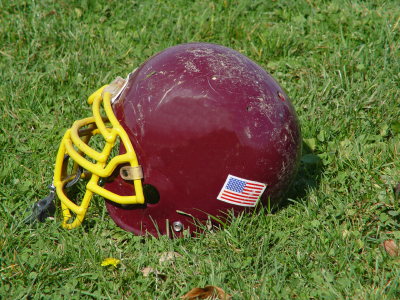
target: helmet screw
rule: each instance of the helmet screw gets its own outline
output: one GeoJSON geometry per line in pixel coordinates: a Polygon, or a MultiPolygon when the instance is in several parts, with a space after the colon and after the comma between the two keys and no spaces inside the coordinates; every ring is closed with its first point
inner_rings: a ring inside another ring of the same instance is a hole
{"type": "Polygon", "coordinates": [[[179,232],[183,229],[183,224],[179,221],[177,221],[173,223],[173,227],[174,231],[179,232]]]}

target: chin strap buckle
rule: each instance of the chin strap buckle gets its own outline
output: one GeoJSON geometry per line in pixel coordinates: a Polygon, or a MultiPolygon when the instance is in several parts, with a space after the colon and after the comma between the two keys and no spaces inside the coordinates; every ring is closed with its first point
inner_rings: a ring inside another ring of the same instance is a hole
{"type": "MultiPolygon", "coordinates": [[[[27,213],[31,211],[31,215],[24,220],[24,223],[28,225],[33,224],[37,221],[44,223],[46,218],[50,218],[54,216],[56,209],[56,207],[53,201],[55,198],[56,193],[56,189],[53,182],[47,187],[50,189],[50,193],[48,196],[37,202],[30,208],[27,209],[26,212],[27,213]]],[[[64,188],[68,188],[76,184],[79,180],[83,172],[82,166],[78,166],[75,177],[70,181],[65,184],[64,188]]],[[[66,154],[64,157],[63,163],[67,163],[70,156],[66,154]]]]}
{"type": "Polygon", "coordinates": [[[48,186],[50,190],[50,194],[48,196],[41,200],[35,203],[32,207],[27,209],[26,212],[32,211],[31,215],[24,220],[25,225],[26,224],[32,224],[36,223],[37,219],[40,222],[44,222],[46,218],[48,218],[54,216],[56,209],[55,205],[53,201],[55,197],[55,188],[53,184],[52,184],[48,186]]]}
{"type": "Polygon", "coordinates": [[[143,171],[141,166],[140,165],[136,167],[126,166],[125,166],[120,169],[120,173],[121,177],[125,180],[135,180],[142,179],[143,177],[143,171]]]}

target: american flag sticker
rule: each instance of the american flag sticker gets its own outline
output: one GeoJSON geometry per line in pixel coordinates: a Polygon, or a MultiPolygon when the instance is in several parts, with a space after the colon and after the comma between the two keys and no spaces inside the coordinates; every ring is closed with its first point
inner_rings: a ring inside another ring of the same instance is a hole
{"type": "Polygon", "coordinates": [[[229,203],[242,206],[253,207],[255,206],[259,198],[267,187],[267,185],[262,183],[248,180],[237,177],[236,176],[228,175],[224,185],[221,190],[217,198],[219,200],[229,203]]]}

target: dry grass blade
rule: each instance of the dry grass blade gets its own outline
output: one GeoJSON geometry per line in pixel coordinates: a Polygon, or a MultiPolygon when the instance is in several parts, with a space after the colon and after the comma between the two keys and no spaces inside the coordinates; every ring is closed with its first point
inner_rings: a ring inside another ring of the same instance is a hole
{"type": "Polygon", "coordinates": [[[394,194],[395,200],[398,200],[399,199],[400,189],[400,183],[398,183],[394,189],[394,194]]]}

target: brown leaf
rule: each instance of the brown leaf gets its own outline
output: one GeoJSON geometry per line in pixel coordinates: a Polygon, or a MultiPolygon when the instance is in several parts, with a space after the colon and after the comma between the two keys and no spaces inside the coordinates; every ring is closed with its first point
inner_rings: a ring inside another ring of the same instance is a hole
{"type": "Polygon", "coordinates": [[[163,252],[159,260],[159,264],[161,264],[165,262],[168,262],[173,263],[176,257],[182,257],[182,255],[176,252],[163,252]]]}
{"type": "Polygon", "coordinates": [[[155,273],[157,277],[161,278],[164,282],[165,281],[167,280],[167,276],[158,271],[157,269],[155,270],[151,267],[146,267],[141,270],[141,273],[142,271],[144,277],[148,277],[150,273],[155,273]]]}
{"type": "Polygon", "coordinates": [[[384,241],[384,249],[390,254],[388,255],[395,256],[399,256],[399,250],[396,244],[392,239],[384,241]]]}
{"type": "Polygon", "coordinates": [[[221,288],[213,286],[207,286],[203,288],[195,288],[190,291],[182,297],[182,299],[187,300],[208,299],[208,298],[213,299],[228,300],[232,299],[230,295],[225,293],[221,288]]]}
{"type": "Polygon", "coordinates": [[[48,16],[56,14],[56,10],[54,9],[50,11],[47,15],[48,16]]]}
{"type": "Polygon", "coordinates": [[[151,267],[146,267],[141,270],[141,271],[143,274],[143,276],[147,277],[150,273],[154,272],[154,269],[151,267]]]}

